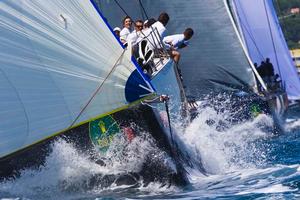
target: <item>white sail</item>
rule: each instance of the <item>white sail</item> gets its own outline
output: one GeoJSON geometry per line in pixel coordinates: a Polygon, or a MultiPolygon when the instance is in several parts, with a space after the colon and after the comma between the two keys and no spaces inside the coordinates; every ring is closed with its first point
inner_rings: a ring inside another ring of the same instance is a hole
{"type": "Polygon", "coordinates": [[[124,51],[93,5],[90,0],[2,0],[0,4],[0,125],[0,158],[13,152],[58,133],[72,126],[76,126],[101,115],[117,110],[153,91],[152,87],[145,81],[129,58],[123,55],[124,51]]]}
{"type": "Polygon", "coordinates": [[[274,66],[276,73],[280,75],[289,98],[290,99],[300,99],[300,81],[296,69],[294,65],[278,20],[273,4],[272,0],[232,0],[236,13],[236,18],[244,37],[244,41],[248,49],[251,59],[255,62],[259,63],[269,57],[274,66]]]}

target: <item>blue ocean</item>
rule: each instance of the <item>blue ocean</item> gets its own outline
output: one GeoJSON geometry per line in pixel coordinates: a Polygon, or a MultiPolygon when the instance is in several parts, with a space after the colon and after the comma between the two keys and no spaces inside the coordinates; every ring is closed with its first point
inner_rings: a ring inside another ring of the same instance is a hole
{"type": "MultiPolygon", "coordinates": [[[[52,147],[52,151],[48,157],[45,165],[35,170],[24,170],[19,178],[4,181],[0,182],[0,199],[5,200],[11,199],[26,200],[49,199],[231,199],[300,199],[300,120],[297,111],[289,113],[284,126],[285,132],[275,136],[268,127],[272,127],[272,120],[269,116],[262,114],[253,119],[230,126],[225,129],[219,129],[215,124],[208,124],[207,120],[221,121],[226,117],[227,113],[218,113],[210,108],[199,110],[199,114],[191,124],[180,131],[180,137],[189,148],[191,154],[201,155],[202,161],[207,174],[203,174],[195,169],[188,169],[191,184],[183,188],[171,185],[162,185],[156,181],[143,186],[143,179],[138,187],[112,185],[104,187],[95,184],[91,187],[85,187],[91,175],[97,173],[108,174],[117,173],[121,171],[133,171],[138,170],[146,155],[152,147],[146,138],[137,137],[131,142],[126,155],[121,155],[116,151],[109,151],[112,155],[110,161],[111,165],[102,167],[90,161],[82,152],[78,152],[71,144],[64,140],[58,140],[52,147]]],[[[117,141],[116,146],[120,145],[121,141],[117,141]]]]}

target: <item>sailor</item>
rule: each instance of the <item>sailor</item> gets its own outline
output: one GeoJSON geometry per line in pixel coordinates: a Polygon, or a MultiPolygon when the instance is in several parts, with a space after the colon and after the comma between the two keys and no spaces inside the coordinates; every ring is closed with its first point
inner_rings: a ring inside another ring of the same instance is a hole
{"type": "Polygon", "coordinates": [[[281,80],[279,75],[277,74],[275,74],[271,79],[271,90],[276,91],[280,89],[281,87],[282,80],[281,80]]]}
{"type": "Polygon", "coordinates": [[[120,34],[121,30],[119,27],[115,27],[113,30],[114,34],[118,37],[116,38],[120,38],[120,34]]]}
{"type": "Polygon", "coordinates": [[[135,30],[131,33],[129,34],[127,38],[127,42],[131,42],[132,46],[134,46],[137,42],[140,37],[142,37],[142,33],[141,32],[143,28],[143,21],[141,20],[136,20],[135,23],[135,30]]]}
{"type": "MultiPolygon", "coordinates": [[[[160,14],[157,21],[151,25],[147,30],[143,31],[143,35],[146,37],[150,44],[150,47],[153,49],[159,49],[163,48],[163,45],[161,43],[161,38],[163,38],[166,30],[165,26],[166,26],[169,20],[170,19],[168,14],[164,12],[160,14]]],[[[147,27],[148,25],[154,21],[152,19],[151,22],[149,18],[149,24],[147,21],[147,27]]]]}
{"type": "Polygon", "coordinates": [[[166,26],[169,20],[170,19],[168,14],[164,12],[160,14],[157,21],[151,25],[152,28],[157,30],[160,36],[163,37],[166,30],[165,26],[166,26]]]}
{"type": "Polygon", "coordinates": [[[153,18],[151,18],[147,20],[144,22],[144,29],[147,29],[157,21],[153,18]]]}
{"type": "Polygon", "coordinates": [[[266,75],[266,71],[265,73],[266,69],[266,66],[264,61],[262,61],[260,65],[257,69],[258,72],[263,79],[265,79],[266,75]]]}
{"type": "Polygon", "coordinates": [[[263,67],[264,71],[264,80],[267,85],[268,88],[271,89],[272,89],[273,85],[273,82],[272,84],[274,77],[274,68],[269,58],[266,58],[266,62],[265,60],[263,67]]]}
{"type": "Polygon", "coordinates": [[[266,76],[267,76],[271,77],[274,76],[274,69],[273,65],[270,61],[270,58],[266,58],[265,66],[266,72],[266,76]]]}
{"type": "Polygon", "coordinates": [[[176,50],[186,47],[188,44],[188,42],[192,37],[194,33],[193,29],[192,28],[188,28],[181,34],[177,34],[168,36],[163,38],[163,41],[171,57],[174,59],[175,63],[178,63],[180,58],[180,53],[176,50]]]}
{"type": "Polygon", "coordinates": [[[129,16],[125,16],[127,17],[124,17],[123,21],[122,19],[123,28],[120,33],[120,38],[122,43],[125,43],[127,40],[127,38],[131,31],[132,21],[130,17],[129,16]]]}

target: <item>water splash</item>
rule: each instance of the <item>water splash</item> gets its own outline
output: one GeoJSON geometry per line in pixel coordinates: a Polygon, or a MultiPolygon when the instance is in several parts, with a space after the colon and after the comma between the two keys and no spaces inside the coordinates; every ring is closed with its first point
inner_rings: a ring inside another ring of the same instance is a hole
{"type": "Polygon", "coordinates": [[[273,125],[272,119],[267,115],[261,114],[254,119],[247,120],[242,123],[232,124],[230,120],[225,120],[230,118],[230,112],[217,112],[213,107],[206,106],[198,110],[198,116],[193,121],[185,130],[181,136],[181,140],[185,141],[189,148],[195,156],[200,156],[206,171],[212,174],[221,174],[240,169],[263,165],[265,161],[269,148],[269,146],[265,145],[260,141],[265,139],[271,135],[271,133],[267,131],[266,127],[272,127],[273,125]]]}
{"type": "MultiPolygon", "coordinates": [[[[269,128],[273,126],[271,118],[267,115],[262,114],[253,119],[244,120],[240,123],[232,123],[230,113],[225,110],[221,113],[212,106],[199,107],[199,114],[188,127],[174,126],[178,133],[178,138],[188,146],[187,150],[193,158],[201,157],[205,168],[209,173],[207,177],[193,169],[189,169],[192,188],[186,190],[166,185],[162,187],[161,183],[153,182],[145,186],[142,179],[137,187],[111,185],[107,187],[90,184],[91,177],[97,176],[106,177],[111,174],[117,174],[130,171],[137,172],[143,167],[142,163],[150,157],[164,163],[166,165],[171,165],[167,156],[156,148],[148,134],[142,134],[129,143],[121,136],[116,140],[108,151],[108,156],[105,160],[105,166],[98,165],[86,155],[77,151],[72,144],[62,140],[55,142],[45,165],[38,170],[23,170],[21,177],[15,180],[10,180],[0,183],[0,196],[12,198],[49,199],[78,199],[82,198],[91,199],[106,197],[112,197],[117,199],[127,197],[132,199],[139,198],[181,199],[186,198],[224,198],[230,199],[255,197],[264,199],[264,197],[277,197],[281,195],[283,199],[290,195],[299,197],[300,179],[300,172],[299,159],[290,164],[286,164],[291,154],[289,150],[284,155],[282,150],[275,145],[291,147],[290,143],[293,139],[295,151],[299,145],[299,133],[291,138],[287,135],[281,138],[273,138],[269,128]],[[278,156],[270,160],[270,152],[278,156]],[[278,165],[279,157],[284,160],[278,165]],[[124,150],[120,151],[121,146],[124,150]]],[[[297,129],[299,122],[290,125],[291,130],[297,129]]],[[[299,147],[295,154],[299,155],[299,147]]]]}
{"type": "MultiPolygon", "coordinates": [[[[146,133],[141,133],[140,136],[136,137],[129,143],[122,134],[118,136],[110,147],[104,161],[104,165],[97,164],[89,155],[82,153],[75,148],[73,144],[61,138],[52,145],[52,151],[46,159],[46,163],[38,169],[27,169],[22,171],[20,177],[13,180],[8,180],[0,183],[0,194],[3,195],[9,191],[9,197],[13,196],[20,197],[19,196],[42,199],[56,199],[65,198],[69,195],[73,196],[84,194],[96,194],[107,193],[107,191],[114,191],[125,190],[132,187],[132,185],[119,185],[115,182],[120,180],[120,176],[122,179],[123,174],[138,172],[142,169],[145,162],[150,162],[149,158],[156,162],[159,162],[169,166],[167,155],[156,147],[146,133]],[[115,174],[118,178],[113,177],[115,174]]],[[[134,183],[136,189],[140,189],[146,190],[142,179],[137,178],[137,182],[134,183]]],[[[172,188],[167,186],[162,187],[162,183],[153,183],[148,186],[154,188],[153,184],[160,185],[165,191],[172,188]]]]}

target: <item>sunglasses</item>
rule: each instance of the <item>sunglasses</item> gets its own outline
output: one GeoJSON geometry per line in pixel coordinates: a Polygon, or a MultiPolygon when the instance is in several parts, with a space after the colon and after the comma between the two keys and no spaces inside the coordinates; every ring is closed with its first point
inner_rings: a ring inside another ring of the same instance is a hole
{"type": "Polygon", "coordinates": [[[138,28],[143,28],[143,25],[134,25],[138,28]]]}

